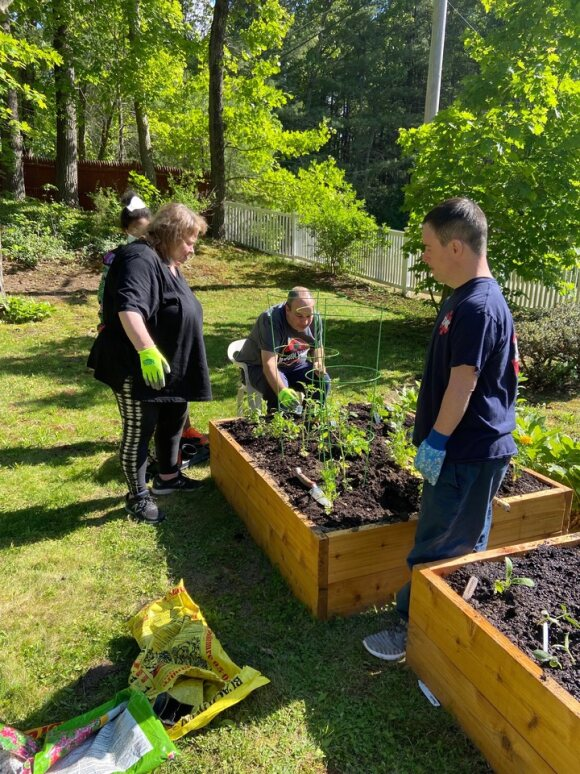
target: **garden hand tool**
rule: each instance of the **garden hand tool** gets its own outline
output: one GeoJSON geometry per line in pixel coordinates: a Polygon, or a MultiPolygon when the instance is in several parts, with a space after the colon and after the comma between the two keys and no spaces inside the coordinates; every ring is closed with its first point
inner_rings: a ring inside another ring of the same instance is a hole
{"type": "Polygon", "coordinates": [[[322,489],[318,485],[303,474],[300,467],[296,467],[295,471],[298,478],[302,484],[309,488],[309,495],[317,502],[325,508],[331,508],[331,501],[325,496],[322,489]]]}
{"type": "Polygon", "coordinates": [[[428,436],[420,445],[414,461],[415,468],[421,473],[424,479],[433,486],[435,486],[440,474],[446,454],[445,449],[449,436],[446,436],[432,429],[428,436]]]}
{"type": "Polygon", "coordinates": [[[165,374],[169,374],[171,369],[167,361],[159,351],[156,346],[143,349],[138,352],[140,360],[142,374],[146,385],[158,390],[162,389],[165,385],[165,374]]]}

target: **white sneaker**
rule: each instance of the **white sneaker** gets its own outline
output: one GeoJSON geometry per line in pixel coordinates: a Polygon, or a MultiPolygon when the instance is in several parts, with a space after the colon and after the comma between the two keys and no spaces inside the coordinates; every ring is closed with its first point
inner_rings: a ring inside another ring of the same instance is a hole
{"type": "Polygon", "coordinates": [[[400,660],[405,656],[407,639],[407,626],[400,626],[395,628],[384,630],[376,634],[370,635],[363,640],[363,644],[367,651],[374,656],[383,660],[392,661],[396,661],[400,660]]]}

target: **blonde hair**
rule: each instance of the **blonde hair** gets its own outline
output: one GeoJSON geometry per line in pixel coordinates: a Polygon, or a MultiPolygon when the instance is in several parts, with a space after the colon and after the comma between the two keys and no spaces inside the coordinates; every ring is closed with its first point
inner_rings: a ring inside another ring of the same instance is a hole
{"type": "Polygon", "coordinates": [[[193,235],[204,235],[207,231],[207,223],[205,219],[182,204],[176,203],[169,203],[162,206],[154,216],[149,225],[145,235],[148,241],[163,254],[179,242],[193,235]]]}

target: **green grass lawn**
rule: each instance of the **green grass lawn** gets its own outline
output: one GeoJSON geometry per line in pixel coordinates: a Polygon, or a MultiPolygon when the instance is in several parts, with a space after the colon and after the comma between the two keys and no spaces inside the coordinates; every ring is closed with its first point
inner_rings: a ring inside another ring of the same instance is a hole
{"type": "MultiPolygon", "coordinates": [[[[165,504],[169,519],[156,529],[127,521],[121,506],[125,490],[116,454],[120,425],[112,394],[85,370],[85,361],[96,327],[96,277],[88,275],[86,289],[56,283],[50,298],[57,312],[42,323],[0,327],[0,553],[0,719],[23,730],[47,722],[65,720],[103,702],[126,685],[129,668],[139,649],[125,628],[127,620],[147,601],[160,596],[181,577],[230,657],[239,665],[250,664],[271,679],[271,683],[216,718],[208,727],[178,742],[182,755],[163,772],[485,772],[488,767],[448,714],[430,706],[417,688],[416,677],[403,665],[389,665],[371,658],[361,646],[362,637],[383,627],[394,616],[389,607],[326,623],[316,622],[294,597],[211,482],[208,465],[193,469],[193,475],[206,481],[205,487],[188,500],[172,497],[165,504]]],[[[380,328],[379,391],[385,393],[419,375],[434,313],[424,301],[405,300],[387,291],[330,283],[310,269],[230,248],[204,246],[186,273],[204,308],[206,340],[215,401],[192,406],[192,422],[205,430],[209,419],[235,415],[237,369],[226,361],[227,343],[246,335],[257,314],[296,283],[319,289],[319,305],[327,317],[327,346],[337,349],[336,365],[375,368],[380,328]]],[[[556,409],[578,418],[578,400],[556,409]]],[[[356,394],[369,393],[363,384],[356,394]]]]}

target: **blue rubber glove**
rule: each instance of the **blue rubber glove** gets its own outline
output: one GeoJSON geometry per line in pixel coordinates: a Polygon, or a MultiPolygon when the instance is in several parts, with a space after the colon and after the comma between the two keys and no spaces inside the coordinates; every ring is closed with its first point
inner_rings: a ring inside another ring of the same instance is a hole
{"type": "Polygon", "coordinates": [[[415,468],[420,472],[425,480],[432,485],[435,486],[439,477],[446,454],[445,448],[449,437],[438,432],[432,429],[428,437],[420,445],[414,461],[415,468]]]}

